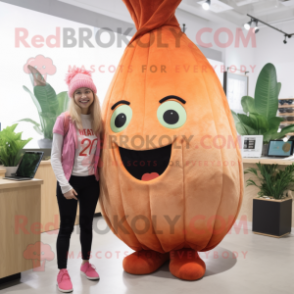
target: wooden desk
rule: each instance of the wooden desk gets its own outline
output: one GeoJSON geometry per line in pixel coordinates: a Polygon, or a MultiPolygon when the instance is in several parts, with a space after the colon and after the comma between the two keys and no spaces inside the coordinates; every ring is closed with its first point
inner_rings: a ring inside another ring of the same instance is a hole
{"type": "MultiPolygon", "coordinates": [[[[250,186],[246,187],[246,183],[247,179],[251,178],[253,180],[257,183],[260,181],[252,174],[245,174],[244,177],[244,193],[243,202],[237,220],[246,220],[252,223],[253,203],[253,198],[256,197],[259,190],[256,186],[250,186]]],[[[252,167],[257,168],[256,163],[260,162],[262,164],[278,164],[278,169],[284,169],[287,165],[291,165],[294,161],[288,161],[280,159],[265,157],[260,158],[243,158],[243,166],[244,172],[248,168],[252,167]]],[[[292,227],[294,227],[294,219],[292,216],[292,227]]],[[[294,200],[292,205],[292,211],[294,211],[294,200]]]]}
{"type": "MultiPolygon", "coordinates": [[[[42,161],[41,162],[36,173],[35,178],[42,179],[44,184],[41,187],[41,223],[42,225],[41,232],[44,232],[59,229],[60,221],[59,210],[56,195],[56,189],[57,181],[53,170],[51,164],[51,160],[42,161]]],[[[4,166],[0,166],[0,178],[4,177],[6,170],[4,166]]],[[[79,208],[78,206],[76,219],[75,221],[75,225],[79,225],[79,208]]],[[[101,213],[101,210],[99,202],[96,207],[95,213],[101,213]]]]}
{"type": "Polygon", "coordinates": [[[40,255],[40,233],[37,228],[37,224],[40,224],[41,218],[41,185],[43,184],[43,180],[37,179],[26,181],[11,181],[0,178],[0,254],[0,279],[12,275],[40,266],[40,261],[31,259],[23,256],[28,252],[29,245],[33,246],[37,257],[40,255]]]}
{"type": "Polygon", "coordinates": [[[4,166],[2,165],[0,165],[0,178],[3,178],[5,176],[6,170],[4,166]]]}
{"type": "Polygon", "coordinates": [[[262,164],[277,164],[281,166],[291,165],[294,161],[292,161],[280,159],[268,157],[262,157],[260,158],[243,158],[243,164],[254,164],[260,162],[262,164]]]}

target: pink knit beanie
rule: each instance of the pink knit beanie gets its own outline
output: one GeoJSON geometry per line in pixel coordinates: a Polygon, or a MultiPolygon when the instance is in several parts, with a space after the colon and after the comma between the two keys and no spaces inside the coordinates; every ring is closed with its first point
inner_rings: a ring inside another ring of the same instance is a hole
{"type": "Polygon", "coordinates": [[[83,68],[78,68],[74,67],[71,69],[69,69],[65,80],[69,88],[69,89],[68,93],[70,98],[73,98],[74,92],[78,89],[82,87],[85,87],[91,89],[96,95],[97,91],[96,86],[95,86],[91,77],[91,73],[83,68]]]}

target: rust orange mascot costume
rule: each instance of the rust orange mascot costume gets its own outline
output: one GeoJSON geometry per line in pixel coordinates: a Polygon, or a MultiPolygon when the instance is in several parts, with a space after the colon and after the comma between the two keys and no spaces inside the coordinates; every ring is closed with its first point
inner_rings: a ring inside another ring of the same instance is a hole
{"type": "Polygon", "coordinates": [[[227,101],[221,85],[213,69],[199,49],[182,32],[174,14],[181,0],[124,0],[127,7],[135,23],[137,30],[125,51],[115,74],[103,104],[104,140],[100,163],[101,189],[100,201],[103,214],[112,231],[135,252],[124,259],[123,266],[125,271],[132,274],[147,274],[155,271],[168,259],[170,272],[176,277],[186,280],[197,280],[205,275],[205,264],[200,258],[197,252],[210,250],[218,245],[231,228],[237,217],[243,197],[243,171],[240,151],[237,147],[237,136],[227,101]]]}

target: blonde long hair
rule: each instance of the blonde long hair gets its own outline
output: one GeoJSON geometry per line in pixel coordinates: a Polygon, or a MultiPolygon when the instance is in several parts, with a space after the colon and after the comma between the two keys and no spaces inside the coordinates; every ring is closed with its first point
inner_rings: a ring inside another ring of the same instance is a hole
{"type": "MultiPolygon", "coordinates": [[[[102,131],[102,119],[100,103],[97,95],[92,91],[94,98],[93,102],[89,108],[90,108],[91,122],[93,132],[98,136],[102,131]]],[[[81,110],[79,106],[74,102],[74,98],[70,98],[69,106],[68,109],[71,119],[75,124],[78,129],[82,130],[83,128],[81,120],[81,110]]]]}

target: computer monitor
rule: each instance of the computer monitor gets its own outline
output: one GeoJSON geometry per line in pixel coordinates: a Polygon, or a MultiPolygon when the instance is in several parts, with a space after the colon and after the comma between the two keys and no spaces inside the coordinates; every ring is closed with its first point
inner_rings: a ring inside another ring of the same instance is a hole
{"type": "Polygon", "coordinates": [[[33,178],[34,177],[40,163],[43,156],[44,152],[25,152],[25,153],[23,156],[18,168],[16,172],[16,176],[29,178],[33,178]]]}
{"type": "Polygon", "coordinates": [[[271,140],[269,143],[268,152],[268,156],[277,157],[288,157],[293,155],[293,141],[289,141],[285,142],[282,140],[271,140]]]}

